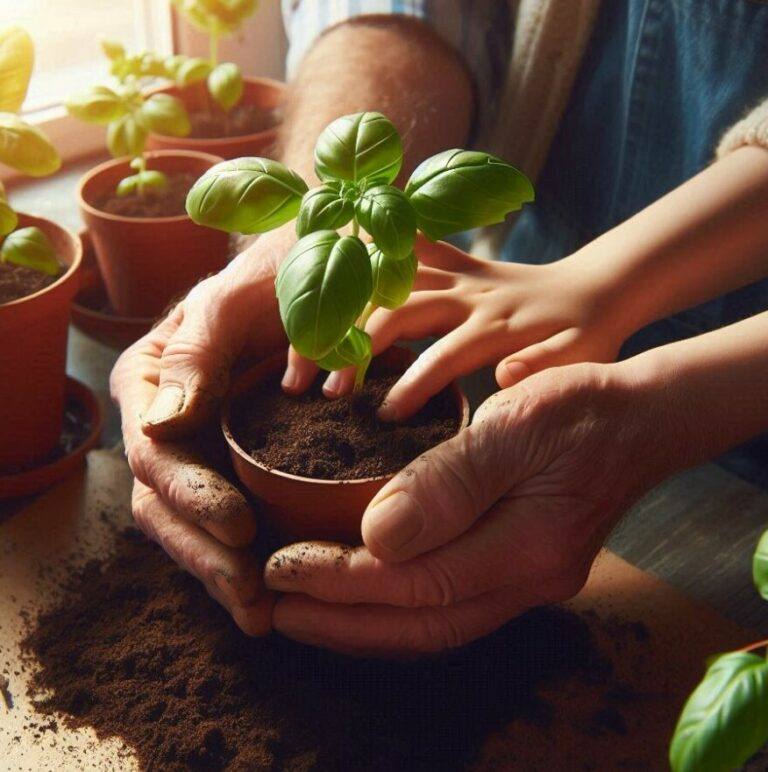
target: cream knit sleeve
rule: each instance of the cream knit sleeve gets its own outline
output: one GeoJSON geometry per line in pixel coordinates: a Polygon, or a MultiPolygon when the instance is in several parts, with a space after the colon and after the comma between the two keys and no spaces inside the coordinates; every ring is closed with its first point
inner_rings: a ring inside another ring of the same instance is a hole
{"type": "Polygon", "coordinates": [[[716,157],[721,158],[740,147],[747,145],[757,145],[768,149],[768,98],[756,107],[744,118],[729,129],[722,138],[717,148],[716,157]]]}

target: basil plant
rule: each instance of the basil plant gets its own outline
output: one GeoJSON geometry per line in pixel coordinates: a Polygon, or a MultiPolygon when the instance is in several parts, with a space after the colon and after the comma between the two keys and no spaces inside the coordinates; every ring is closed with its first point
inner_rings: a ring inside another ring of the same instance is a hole
{"type": "MultiPolygon", "coordinates": [[[[672,739],[669,756],[673,772],[727,772],[741,766],[768,742],[768,662],[766,658],[767,639],[743,649],[719,655],[711,660],[703,679],[690,696],[683,709],[672,739]]],[[[762,598],[768,601],[768,531],[762,535],[753,558],[752,572],[754,582],[762,598]]]]}
{"type": "MultiPolygon", "coordinates": [[[[46,176],[60,169],[61,161],[56,150],[42,131],[22,119],[19,114],[27,93],[33,67],[34,55],[33,42],[26,31],[18,27],[0,29],[0,162],[26,175],[35,177],[46,176]]],[[[8,202],[5,189],[0,182],[0,261],[25,266],[55,277],[60,271],[54,248],[44,233],[36,227],[17,228],[19,218],[8,202]]]]}
{"type": "Polygon", "coordinates": [[[330,372],[352,366],[357,369],[355,388],[360,390],[372,355],[371,339],[365,331],[366,320],[377,307],[396,309],[410,296],[418,266],[414,248],[417,230],[433,241],[449,234],[502,221],[507,214],[535,197],[530,181],[512,166],[487,153],[455,149],[444,151],[424,161],[413,173],[402,190],[393,184],[403,163],[403,143],[393,124],[379,112],[363,112],[335,119],[320,135],[315,146],[315,170],[322,184],[310,190],[301,176],[274,160],[253,157],[226,161],[211,168],[196,183],[187,196],[187,210],[194,222],[226,231],[250,234],[267,232],[295,218],[298,239],[280,267],[275,285],[283,325],[294,349],[330,372]],[[366,244],[360,237],[362,228],[372,239],[366,244]],[[351,235],[341,235],[338,230],[350,225],[351,235]]]}
{"type": "Polygon", "coordinates": [[[181,87],[198,82],[206,81],[208,94],[224,113],[228,113],[241,99],[243,88],[242,70],[233,62],[218,62],[218,45],[220,38],[235,33],[247,18],[255,12],[257,5],[256,0],[172,0],[174,7],[194,26],[209,37],[209,58],[176,55],[166,60],[167,76],[171,78],[181,87]]]}
{"type": "Polygon", "coordinates": [[[126,196],[133,193],[143,195],[146,189],[164,190],[167,186],[167,178],[161,171],[148,169],[145,154],[146,141],[150,131],[161,134],[180,137],[187,136],[191,129],[189,118],[182,101],[170,94],[158,93],[146,97],[141,91],[149,79],[167,77],[166,61],[151,52],[129,55],[121,44],[104,40],[102,47],[111,64],[110,71],[118,83],[114,86],[98,85],[69,99],[66,104],[69,113],[82,121],[107,126],[107,147],[113,157],[130,156],[130,164],[135,173],[121,180],[116,187],[117,196],[126,196]]]}

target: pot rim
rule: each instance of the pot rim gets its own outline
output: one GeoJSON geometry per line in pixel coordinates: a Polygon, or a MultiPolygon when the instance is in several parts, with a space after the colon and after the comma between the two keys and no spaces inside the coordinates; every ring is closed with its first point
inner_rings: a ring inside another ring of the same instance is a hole
{"type": "MultiPolygon", "coordinates": [[[[286,362],[286,352],[278,352],[241,372],[232,384],[222,404],[220,425],[229,446],[246,462],[268,473],[297,483],[330,486],[364,485],[383,480],[389,480],[400,471],[364,478],[333,480],[300,476],[269,467],[253,458],[240,446],[230,428],[230,416],[233,399],[236,395],[238,385],[249,377],[255,369],[265,368],[266,374],[270,374],[286,362]]],[[[459,415],[457,434],[469,425],[470,411],[469,400],[456,381],[452,381],[448,387],[456,399],[459,415]]]]}
{"type": "MultiPolygon", "coordinates": [[[[82,262],[83,250],[82,243],[78,235],[74,233],[68,228],[54,221],[42,216],[24,212],[15,212],[20,217],[32,218],[34,220],[52,225],[65,233],[73,245],[73,258],[67,269],[56,281],[34,293],[0,305],[0,315],[7,309],[16,307],[26,302],[34,300],[58,287],[71,279],[80,267],[82,262]]],[[[26,225],[22,227],[32,227],[26,225]]]]}
{"type": "MultiPolygon", "coordinates": [[[[83,195],[83,191],[86,184],[106,171],[118,166],[130,164],[130,156],[124,156],[119,158],[112,158],[97,165],[84,174],[79,181],[77,189],[77,197],[80,208],[91,215],[108,221],[129,223],[166,224],[191,220],[188,214],[158,217],[129,217],[106,212],[90,204],[83,195]]],[[[226,160],[214,154],[197,150],[175,149],[160,150],[148,151],[144,154],[148,160],[161,157],[179,157],[210,161],[214,165],[226,160]]]]}
{"type": "MultiPolygon", "coordinates": [[[[260,131],[229,137],[184,137],[178,138],[150,131],[150,135],[168,140],[178,139],[188,144],[192,147],[202,146],[211,147],[216,147],[235,142],[252,142],[263,139],[277,132],[277,125],[260,131]]],[[[254,85],[265,85],[285,92],[285,83],[271,78],[255,76],[244,76],[242,81],[254,85]]],[[[147,91],[148,95],[163,93],[175,88],[182,90],[184,88],[171,84],[158,86],[147,91]]]]}

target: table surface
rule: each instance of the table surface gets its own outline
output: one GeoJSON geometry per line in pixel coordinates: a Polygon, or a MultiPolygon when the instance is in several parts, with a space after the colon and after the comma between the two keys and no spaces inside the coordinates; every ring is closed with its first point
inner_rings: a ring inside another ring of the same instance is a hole
{"type": "MultiPolygon", "coordinates": [[[[714,464],[708,464],[671,478],[649,494],[627,514],[610,538],[608,546],[633,565],[657,575],[684,593],[709,604],[725,616],[743,625],[768,634],[768,605],[760,600],[751,583],[751,555],[760,533],[768,526],[768,493],[745,482],[714,464]]],[[[65,170],[54,178],[23,183],[12,188],[11,201],[17,209],[46,216],[76,230],[81,227],[74,192],[79,177],[99,159],[89,159],[65,170]]],[[[68,372],[94,389],[99,398],[105,413],[104,445],[110,447],[120,440],[118,415],[108,398],[108,376],[119,352],[93,341],[72,327],[69,341],[68,372]]],[[[475,404],[492,389],[492,378],[488,371],[466,380],[466,388],[475,404]]],[[[25,503],[0,504],[0,521],[25,503]]]]}

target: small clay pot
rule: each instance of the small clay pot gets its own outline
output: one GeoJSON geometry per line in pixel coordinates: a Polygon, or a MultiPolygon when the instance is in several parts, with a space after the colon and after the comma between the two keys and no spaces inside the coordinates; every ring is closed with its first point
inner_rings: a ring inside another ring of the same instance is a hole
{"type": "MultiPolygon", "coordinates": [[[[223,268],[227,261],[228,233],[196,225],[186,214],[167,217],[133,218],[107,213],[97,208],[96,203],[113,192],[121,179],[133,173],[127,158],[109,160],[89,171],[81,180],[78,191],[81,214],[92,239],[100,272],[105,284],[110,303],[119,316],[146,318],[155,318],[164,312],[171,301],[182,296],[202,278],[223,268]]],[[[147,153],[148,167],[168,174],[191,173],[199,176],[222,159],[213,155],[190,151],[173,150],[147,153]]]]}
{"type": "MultiPolygon", "coordinates": [[[[268,156],[272,153],[277,135],[277,126],[273,126],[263,131],[233,137],[211,138],[181,138],[155,134],[149,134],[148,147],[152,149],[184,149],[211,153],[227,159],[245,156],[268,156]]],[[[285,84],[268,78],[245,77],[241,102],[267,110],[272,110],[280,106],[285,98],[285,84]]],[[[155,89],[149,93],[165,93],[181,98],[188,110],[203,110],[211,103],[205,82],[200,82],[187,87],[166,86],[155,89]]]]}
{"type": "MultiPolygon", "coordinates": [[[[361,543],[361,519],[368,504],[376,494],[394,475],[348,480],[326,480],[302,477],[266,467],[252,458],[238,443],[231,430],[230,415],[233,402],[241,395],[251,390],[260,382],[285,368],[286,353],[278,353],[244,372],[234,383],[222,407],[222,428],[230,449],[230,456],[238,478],[254,496],[261,500],[266,516],[281,535],[291,540],[318,539],[338,540],[349,543],[361,543]]],[[[392,347],[378,357],[387,367],[404,371],[415,357],[409,349],[392,347]]],[[[455,381],[450,387],[460,419],[459,431],[469,425],[469,402],[455,381]]]]}
{"type": "Polygon", "coordinates": [[[97,264],[91,237],[87,230],[82,230],[80,234],[83,250],[80,289],[72,303],[72,323],[83,333],[105,345],[119,349],[124,349],[149,331],[153,323],[153,318],[128,317],[117,315],[109,305],[105,287],[97,264]]]}
{"type": "Polygon", "coordinates": [[[57,443],[61,430],[65,391],[65,370],[68,326],[72,299],[79,288],[82,247],[78,237],[66,229],[46,219],[20,213],[18,227],[36,226],[42,230],[54,246],[58,259],[68,267],[65,273],[49,286],[31,295],[0,305],[0,475],[4,468],[32,465],[45,458],[57,443]]]}

